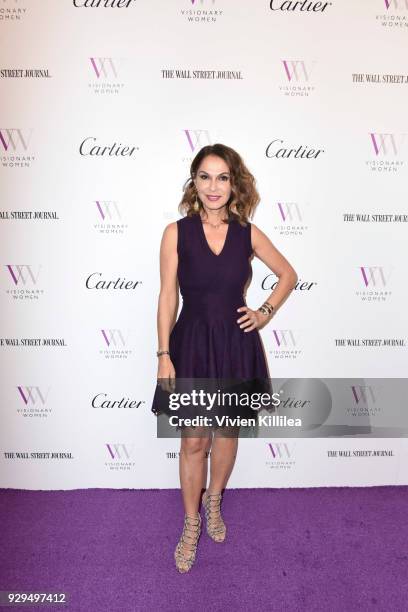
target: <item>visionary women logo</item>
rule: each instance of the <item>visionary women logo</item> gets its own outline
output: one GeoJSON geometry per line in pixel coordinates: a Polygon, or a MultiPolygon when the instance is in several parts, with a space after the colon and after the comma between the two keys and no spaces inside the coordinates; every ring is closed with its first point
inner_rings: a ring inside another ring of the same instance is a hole
{"type": "Polygon", "coordinates": [[[182,130],[185,136],[184,141],[187,151],[187,155],[182,157],[182,163],[191,163],[192,160],[195,153],[199,151],[202,147],[213,144],[218,140],[215,139],[216,135],[214,132],[207,129],[190,129],[192,128],[182,130]]]}
{"type": "Polygon", "coordinates": [[[266,443],[268,460],[264,462],[266,466],[272,469],[279,470],[286,470],[294,468],[296,463],[295,453],[296,447],[296,443],[278,442],[274,442],[266,443]]]}
{"type": "Polygon", "coordinates": [[[305,235],[309,228],[305,221],[305,212],[306,208],[309,209],[308,203],[290,202],[279,201],[273,204],[272,211],[277,221],[275,221],[274,230],[284,237],[294,237],[299,238],[305,235]]]}
{"type": "Polygon", "coordinates": [[[358,286],[363,288],[356,290],[355,295],[360,298],[362,302],[384,302],[390,298],[392,294],[390,287],[390,279],[393,269],[388,265],[367,265],[358,267],[358,286]]]}
{"type": "Polygon", "coordinates": [[[119,65],[121,60],[117,58],[107,57],[90,57],[88,60],[88,64],[93,80],[88,82],[88,87],[93,90],[94,93],[102,95],[107,94],[119,94],[123,89],[125,85],[119,78],[119,65]]]}
{"type": "Polygon", "coordinates": [[[383,7],[386,13],[377,14],[376,17],[377,22],[382,26],[390,29],[407,28],[408,26],[408,0],[377,0],[377,7],[383,7]]]}
{"type": "Polygon", "coordinates": [[[28,15],[28,10],[24,4],[19,0],[17,3],[17,0],[3,0],[2,5],[0,9],[0,21],[5,23],[9,22],[14,23],[23,21],[28,15]]]}
{"type": "Polygon", "coordinates": [[[407,147],[407,135],[403,133],[395,134],[397,133],[371,132],[369,136],[370,149],[374,156],[374,159],[370,159],[365,162],[371,171],[382,172],[396,172],[401,170],[404,164],[401,154],[406,153],[407,147]]]}
{"type": "Polygon", "coordinates": [[[294,60],[284,59],[281,63],[282,69],[281,73],[284,78],[283,82],[279,86],[279,90],[283,95],[293,97],[306,97],[316,90],[312,82],[312,73],[315,69],[316,61],[294,60]]]}
{"type": "Polygon", "coordinates": [[[25,417],[37,417],[44,418],[49,416],[52,411],[52,408],[48,402],[48,398],[50,387],[46,390],[37,386],[32,385],[28,386],[19,385],[17,388],[19,396],[22,401],[22,407],[17,408],[17,413],[25,417]]]}
{"type": "Polygon", "coordinates": [[[112,471],[129,471],[135,468],[136,463],[133,459],[137,454],[137,448],[135,443],[112,442],[104,444],[106,451],[105,455],[107,459],[104,463],[105,467],[112,471]]]}
{"type": "Polygon", "coordinates": [[[13,289],[7,289],[6,293],[10,295],[15,299],[22,300],[38,300],[44,293],[44,289],[39,287],[38,282],[42,266],[40,264],[35,270],[33,265],[29,264],[8,264],[5,266],[9,274],[9,278],[13,285],[13,289]]]}
{"type": "Polygon", "coordinates": [[[270,337],[270,341],[273,348],[269,350],[269,354],[275,359],[280,360],[291,360],[298,359],[301,355],[303,351],[301,341],[300,343],[301,333],[299,330],[287,329],[275,329],[272,330],[272,334],[270,337]]]}
{"type": "Polygon", "coordinates": [[[98,338],[101,340],[100,344],[99,355],[105,359],[121,359],[119,360],[127,359],[132,355],[133,351],[129,342],[130,336],[129,330],[125,331],[119,328],[105,328],[100,330],[101,334],[98,338]]]}
{"type": "Polygon", "coordinates": [[[195,8],[185,8],[181,9],[181,16],[189,23],[211,24],[216,22],[220,17],[224,15],[224,10],[219,8],[223,3],[219,0],[193,0],[184,0],[183,4],[195,8]]]}
{"type": "Polygon", "coordinates": [[[35,160],[35,156],[31,154],[31,147],[30,147],[33,131],[33,129],[26,129],[13,127],[7,128],[2,127],[0,130],[0,139],[1,163],[3,167],[31,167],[32,162],[35,160]]]}
{"type": "Polygon", "coordinates": [[[97,200],[92,203],[94,205],[95,221],[93,224],[94,230],[98,233],[105,236],[112,235],[123,235],[128,228],[128,225],[123,218],[121,210],[117,201],[111,200],[97,200]]]}

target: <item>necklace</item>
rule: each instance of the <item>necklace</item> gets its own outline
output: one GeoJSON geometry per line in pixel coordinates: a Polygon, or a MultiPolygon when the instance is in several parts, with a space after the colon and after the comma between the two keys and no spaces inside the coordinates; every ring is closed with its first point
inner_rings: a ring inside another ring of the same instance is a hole
{"type": "Polygon", "coordinates": [[[208,224],[215,229],[216,229],[222,225],[223,223],[221,220],[218,224],[214,224],[208,221],[204,220],[203,219],[203,223],[207,223],[208,224]]]}

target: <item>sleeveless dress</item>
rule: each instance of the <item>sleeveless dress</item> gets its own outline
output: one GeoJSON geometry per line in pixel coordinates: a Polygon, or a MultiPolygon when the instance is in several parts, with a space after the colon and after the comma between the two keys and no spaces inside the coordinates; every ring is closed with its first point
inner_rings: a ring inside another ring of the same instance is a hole
{"type": "MultiPolygon", "coordinates": [[[[229,222],[223,249],[217,256],[209,247],[200,214],[196,213],[177,220],[178,281],[183,302],[179,316],[170,334],[169,343],[170,356],[176,372],[176,378],[243,379],[258,382],[251,390],[270,391],[268,368],[258,328],[245,333],[236,321],[244,315],[245,311],[237,312],[238,307],[247,305],[245,299],[246,289],[252,277],[250,259],[253,252],[251,241],[251,225],[249,221],[244,227],[234,218],[229,222]]],[[[165,413],[157,395],[161,392],[157,387],[151,410],[156,414],[165,413]]]]}

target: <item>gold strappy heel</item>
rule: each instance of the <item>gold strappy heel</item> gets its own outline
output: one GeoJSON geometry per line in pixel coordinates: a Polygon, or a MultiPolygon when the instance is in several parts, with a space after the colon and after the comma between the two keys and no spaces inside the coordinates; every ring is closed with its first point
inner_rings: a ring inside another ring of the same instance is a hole
{"type": "Polygon", "coordinates": [[[220,506],[222,497],[222,493],[212,494],[205,492],[203,496],[203,502],[205,510],[206,520],[206,526],[208,535],[216,542],[224,542],[226,535],[226,528],[220,512],[220,506]]]}
{"type": "Polygon", "coordinates": [[[185,515],[184,522],[183,531],[179,541],[176,547],[174,555],[177,569],[181,573],[189,572],[195,560],[198,542],[201,532],[201,517],[199,512],[196,517],[192,517],[185,515]],[[186,548],[186,544],[193,548],[186,548]]]}

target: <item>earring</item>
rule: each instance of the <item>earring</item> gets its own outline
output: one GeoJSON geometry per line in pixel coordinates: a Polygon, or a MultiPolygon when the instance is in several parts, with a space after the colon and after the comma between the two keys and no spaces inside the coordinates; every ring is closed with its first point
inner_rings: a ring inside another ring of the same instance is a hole
{"type": "Polygon", "coordinates": [[[193,205],[193,208],[195,212],[198,212],[200,207],[199,204],[197,197],[196,195],[195,201],[193,205]]]}

